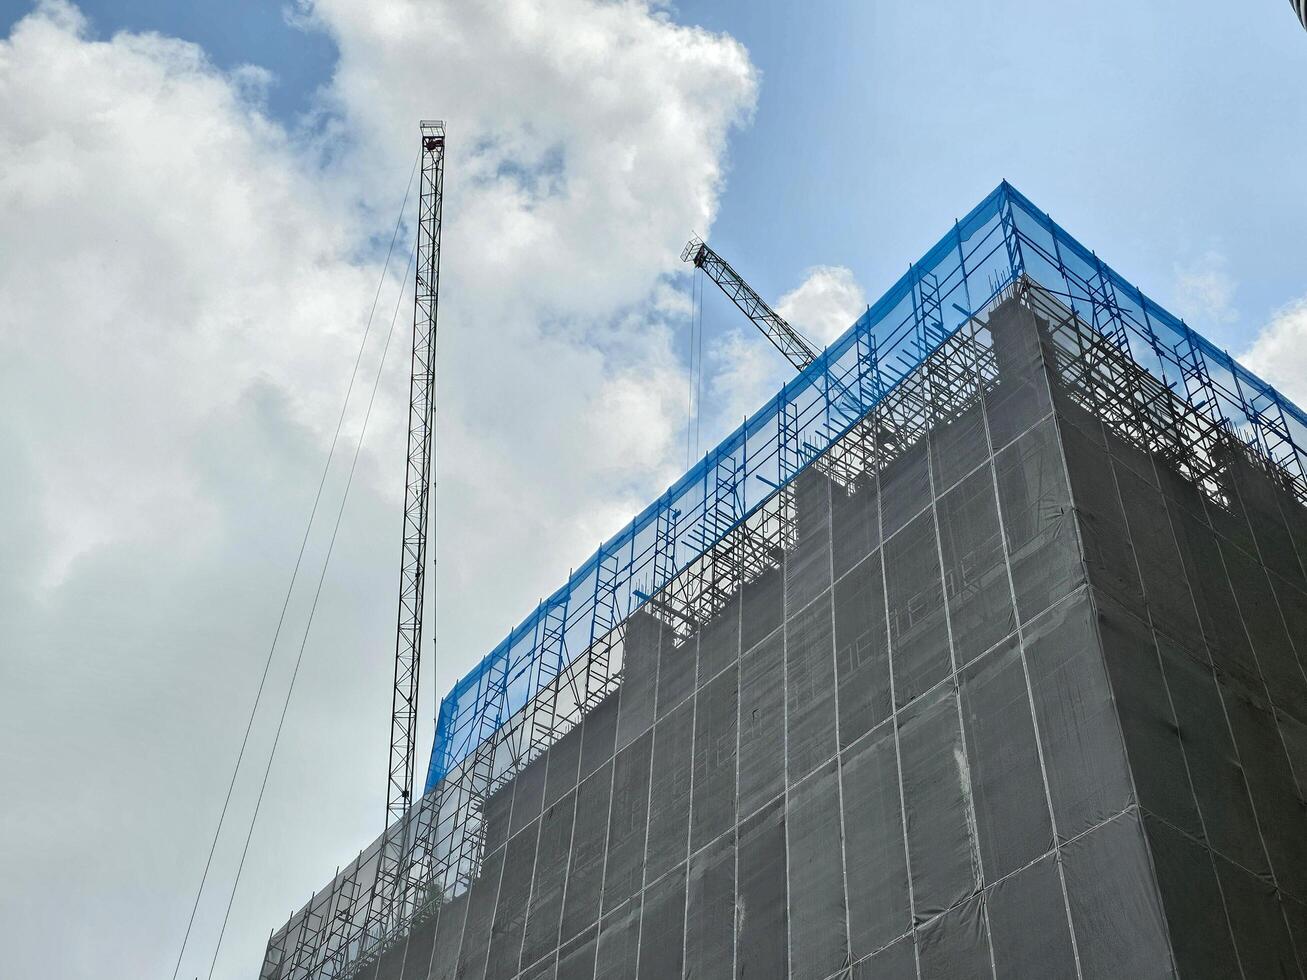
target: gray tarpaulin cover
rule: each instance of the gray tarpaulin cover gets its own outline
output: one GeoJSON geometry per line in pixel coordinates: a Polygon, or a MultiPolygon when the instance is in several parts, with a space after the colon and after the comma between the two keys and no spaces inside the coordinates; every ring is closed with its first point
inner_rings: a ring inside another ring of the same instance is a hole
{"type": "Polygon", "coordinates": [[[362,980],[597,980],[601,978],[970,978],[1303,977],[1307,947],[1307,514],[1257,466],[1232,461],[1219,488],[1200,492],[1167,461],[1121,439],[1122,414],[1096,415],[1061,388],[1030,311],[1009,303],[989,321],[1002,378],[985,396],[845,486],[810,466],[795,484],[796,537],[778,565],[747,582],[700,631],[680,634],[646,611],[627,622],[620,688],[485,802],[483,862],[475,882],[380,960],[362,980]]]}

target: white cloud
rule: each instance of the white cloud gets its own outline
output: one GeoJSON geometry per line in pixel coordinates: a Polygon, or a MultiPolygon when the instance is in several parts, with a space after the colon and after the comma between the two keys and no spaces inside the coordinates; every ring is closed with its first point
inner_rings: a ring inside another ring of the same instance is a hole
{"type": "Polygon", "coordinates": [[[1174,264],[1174,305],[1176,312],[1198,328],[1209,331],[1238,322],[1239,315],[1233,304],[1236,285],[1228,270],[1228,261],[1223,253],[1215,249],[1209,249],[1188,262],[1174,264]]]}
{"type": "Polygon", "coordinates": [[[717,417],[722,421],[714,427],[725,433],[732,431],[749,415],[763,404],[788,380],[794,376],[796,369],[752,326],[731,328],[710,346],[707,356],[717,417]]]}
{"type": "MultiPolygon", "coordinates": [[[[441,114],[449,120],[440,348],[440,689],[445,689],[575,564],[677,472],[686,374],[671,345],[686,308],[670,289],[686,227],[710,228],[725,171],[728,133],[749,118],[757,82],[745,50],[729,38],[678,25],[655,5],[561,0],[552,4],[320,0],[296,16],[334,38],[341,60],[315,115],[289,130],[262,113],[263,70],[218,71],[197,46],[149,33],[95,38],[74,6],[46,1],[0,42],[0,439],[8,471],[0,486],[0,649],[0,745],[41,747],[0,753],[0,781],[19,788],[19,805],[0,809],[0,858],[8,880],[0,914],[22,942],[6,964],[18,975],[159,975],[169,967],[225,780],[381,263],[369,240],[385,239],[416,148],[416,119],[441,114]],[[51,923],[73,921],[77,935],[56,940],[51,923]]],[[[369,439],[217,975],[249,976],[268,931],[380,828],[404,410],[404,307],[369,439]]],[[[220,907],[205,904],[194,948],[211,948],[220,907]]],[[[377,312],[383,334],[396,298],[391,284],[377,312]]],[[[233,807],[238,829],[251,801],[248,781],[233,807]]],[[[379,353],[379,333],[364,359],[364,391],[379,353]]],[[[271,739],[267,722],[255,729],[255,760],[271,739]]],[[[270,689],[283,690],[290,661],[281,659],[270,689]]],[[[314,570],[326,541],[318,537],[304,564],[314,570]]],[[[236,851],[225,849],[216,866],[230,874],[236,851]]],[[[290,622],[303,623],[305,596],[298,598],[290,622]]]]}
{"type": "MultiPolygon", "coordinates": [[[[452,278],[442,313],[460,395],[443,417],[454,457],[466,443],[499,455],[512,485],[532,488],[511,507],[539,537],[540,548],[526,554],[511,534],[487,538],[482,529],[505,521],[502,507],[486,508],[485,481],[464,467],[446,467],[446,487],[468,503],[444,539],[453,553],[481,552],[495,569],[514,569],[504,588],[534,598],[556,586],[559,569],[583,559],[614,527],[578,538],[568,515],[589,514],[625,479],[650,477],[653,453],[670,460],[666,413],[684,411],[665,391],[675,363],[666,329],[677,313],[666,308],[665,275],[677,269],[685,228],[710,225],[724,171],[726,134],[751,111],[756,79],[743,48],[729,39],[677,25],[649,6],[560,0],[547,11],[525,0],[494,5],[391,2],[379,9],[341,0],[319,0],[310,11],[341,47],[341,64],[329,98],[354,120],[360,151],[353,163],[374,174],[409,156],[414,118],[444,113],[450,120],[445,267],[452,278]],[[634,381],[657,388],[640,406],[657,410],[635,426],[627,396],[620,419],[609,417],[615,386],[634,381]]],[[[499,613],[450,641],[480,650],[503,632],[503,615],[499,613]]]]}
{"type": "Polygon", "coordinates": [[[804,281],[796,288],[782,296],[776,306],[776,311],[821,347],[840,337],[866,309],[867,303],[865,292],[850,269],[840,266],[817,266],[807,271],[804,281]]]}
{"type": "Polygon", "coordinates": [[[1285,395],[1300,405],[1307,404],[1307,297],[1303,297],[1277,310],[1250,347],[1238,360],[1278,388],[1285,395]]]}
{"type": "Polygon", "coordinates": [[[346,208],[322,190],[308,158],[294,152],[287,136],[243,97],[243,82],[217,73],[195,46],[152,35],[120,35],[109,43],[89,41],[77,11],[63,4],[48,4],[17,25],[2,60],[6,110],[0,124],[0,203],[7,216],[0,290],[0,342],[9,374],[3,395],[23,420],[17,432],[32,444],[49,539],[35,581],[56,586],[77,557],[119,541],[165,542],[213,530],[191,458],[181,452],[205,418],[237,405],[257,380],[283,393],[295,418],[325,430],[377,269],[347,259],[359,229],[346,208]]]}

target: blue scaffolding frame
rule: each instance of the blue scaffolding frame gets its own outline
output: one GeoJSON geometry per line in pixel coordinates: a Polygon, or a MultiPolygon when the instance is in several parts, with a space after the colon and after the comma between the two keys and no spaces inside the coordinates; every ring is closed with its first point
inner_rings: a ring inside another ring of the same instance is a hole
{"type": "Polygon", "coordinates": [[[599,549],[443,698],[425,787],[428,793],[594,645],[750,517],[809,464],[849,432],[861,419],[999,293],[1024,277],[1044,288],[1174,393],[1222,425],[1257,456],[1280,470],[1299,499],[1307,500],[1307,414],[1128,282],[1005,181],[960,221],[838,339],[741,426],[599,549]]]}

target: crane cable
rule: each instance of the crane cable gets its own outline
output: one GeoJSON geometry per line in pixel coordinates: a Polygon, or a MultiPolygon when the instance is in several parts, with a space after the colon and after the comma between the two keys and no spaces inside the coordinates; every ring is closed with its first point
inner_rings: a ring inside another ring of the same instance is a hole
{"type": "Polygon", "coordinates": [[[697,387],[695,399],[695,422],[694,455],[698,456],[700,441],[700,432],[702,417],[702,394],[704,369],[703,356],[703,323],[702,306],[704,289],[702,271],[698,277],[700,281],[699,295],[696,313],[698,323],[697,360],[698,364],[697,379],[697,387]]]}
{"type": "Polygon", "coordinates": [[[703,276],[701,268],[696,268],[692,281],[691,304],[691,318],[689,340],[689,364],[686,441],[686,471],[690,469],[694,456],[698,453],[700,405],[702,386],[702,310],[703,276]]]}
{"type": "MultiPolygon", "coordinates": [[[[255,806],[220,930],[208,976],[212,978],[250,843],[264,795],[309,635],[363,443],[400,306],[408,291],[401,289],[383,348],[344,489],[308,616],[293,671],[284,701],[255,806]]],[[[416,257],[417,245],[416,238],[405,272],[405,281],[416,257]]]]}
{"type": "Polygon", "coordinates": [[[402,222],[420,155],[414,162],[363,333],[353,364],[341,409],[293,568],[243,736],[188,921],[172,976],[176,980],[183,960],[223,827],[263,693],[311,532],[340,435],[353,389],[402,222]]]}

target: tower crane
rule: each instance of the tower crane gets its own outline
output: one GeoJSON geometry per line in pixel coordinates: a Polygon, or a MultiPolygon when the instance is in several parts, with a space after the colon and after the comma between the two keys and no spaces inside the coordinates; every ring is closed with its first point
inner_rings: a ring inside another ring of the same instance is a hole
{"type": "Polygon", "coordinates": [[[386,822],[370,918],[371,922],[386,924],[402,914],[409,890],[410,834],[408,823],[412,807],[428,537],[431,523],[429,501],[433,472],[433,426],[435,410],[435,367],[442,225],[445,125],[437,119],[420,122],[421,156],[409,412],[399,598],[394,663],[386,822]]]}
{"type": "Polygon", "coordinates": [[[682,261],[690,262],[705,272],[722,290],[725,294],[784,356],[797,369],[801,370],[813,362],[819,354],[819,349],[770,307],[730,264],[698,237],[691,238],[681,253],[682,261]]]}

